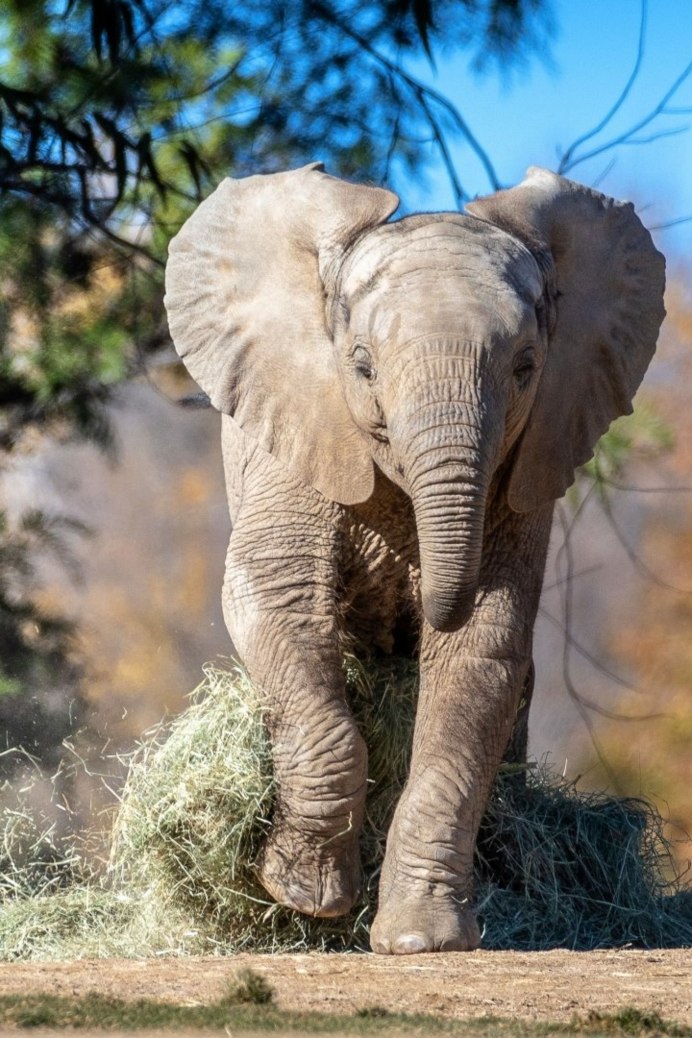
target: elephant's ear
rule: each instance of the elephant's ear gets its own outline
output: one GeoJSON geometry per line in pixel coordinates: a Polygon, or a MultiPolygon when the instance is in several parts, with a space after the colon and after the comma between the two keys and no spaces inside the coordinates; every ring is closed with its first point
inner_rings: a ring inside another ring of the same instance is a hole
{"type": "Polygon", "coordinates": [[[659,328],[665,314],[663,300],[665,263],[630,203],[620,202],[540,168],[531,168],[519,186],[470,203],[470,213],[499,227],[519,239],[533,252],[543,270],[555,269],[553,323],[546,360],[533,409],[518,448],[508,488],[509,505],[516,511],[527,511],[562,495],[573,481],[576,468],[590,459],[597,441],[616,417],[632,412],[631,402],[654,352],[659,328]]]}
{"type": "Polygon", "coordinates": [[[318,163],[290,172],[225,181],[203,202],[170,244],[166,278],[166,303],[172,340],[189,371],[219,410],[232,415],[248,435],[286,464],[292,473],[333,500],[346,504],[366,500],[372,492],[374,476],[370,450],[348,411],[341,389],[330,334],[326,325],[322,274],[335,264],[356,236],[386,220],[396,208],[399,198],[384,189],[354,185],[325,174],[318,163]]]}

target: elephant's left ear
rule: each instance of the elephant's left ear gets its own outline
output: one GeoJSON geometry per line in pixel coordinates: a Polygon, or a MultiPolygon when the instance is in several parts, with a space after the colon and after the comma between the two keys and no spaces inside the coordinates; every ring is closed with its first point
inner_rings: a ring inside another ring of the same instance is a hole
{"type": "Polygon", "coordinates": [[[398,197],[385,189],[353,184],[325,174],[318,163],[292,171],[225,181],[203,202],[171,242],[166,273],[166,305],[172,339],[188,370],[219,410],[232,416],[247,434],[284,464],[289,472],[333,500],[349,505],[367,499],[373,491],[374,475],[371,451],[348,410],[341,386],[325,310],[327,288],[347,249],[359,235],[385,221],[398,205],[398,197]]]}
{"type": "Polygon", "coordinates": [[[522,513],[563,495],[574,479],[575,469],[591,458],[596,442],[616,417],[631,412],[631,402],[652,357],[665,311],[663,304],[665,262],[630,203],[620,202],[543,169],[532,168],[519,186],[470,203],[468,211],[519,238],[535,255],[543,269],[554,267],[554,326],[550,336],[548,354],[532,412],[519,444],[508,490],[510,507],[522,513]]]}

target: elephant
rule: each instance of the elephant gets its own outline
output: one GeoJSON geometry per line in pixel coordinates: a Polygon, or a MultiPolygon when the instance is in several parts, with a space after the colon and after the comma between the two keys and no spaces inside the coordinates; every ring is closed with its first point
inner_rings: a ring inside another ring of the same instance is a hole
{"type": "Polygon", "coordinates": [[[400,200],[387,189],[332,177],[317,163],[289,171],[224,180],[191,216],[170,244],[166,275],[166,304],[172,341],[189,372],[222,415],[222,446],[232,527],[222,596],[225,621],[235,649],[264,700],[277,792],[272,824],[256,863],[262,885],[277,902],[312,916],[334,917],[352,909],[360,886],[359,842],[368,772],[367,751],[348,704],[342,663],[344,651],[418,654],[419,688],[409,774],[389,828],[370,940],[373,951],[387,955],[475,949],[481,939],[473,905],[473,857],[478,828],[495,776],[511,741],[525,754],[525,712],[532,685],[532,643],[554,507],[613,419],[627,412],[653,354],[663,316],[664,262],[632,206],[535,166],[517,186],[471,201],[464,212],[421,213],[391,220],[400,200]]]}

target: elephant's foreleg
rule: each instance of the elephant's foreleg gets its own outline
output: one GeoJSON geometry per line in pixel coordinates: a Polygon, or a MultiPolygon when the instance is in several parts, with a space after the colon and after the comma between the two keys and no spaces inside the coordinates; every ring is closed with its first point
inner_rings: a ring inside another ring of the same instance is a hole
{"type": "Polygon", "coordinates": [[[265,501],[261,493],[238,515],[230,543],[224,597],[225,613],[230,634],[253,682],[267,704],[266,722],[270,735],[277,792],[272,827],[258,862],[261,880],[274,899],[308,914],[331,916],[347,913],[357,896],[360,879],[358,840],[363,815],[367,772],[366,748],[347,706],[337,633],[335,599],[335,535],[327,517],[308,514],[309,503],[287,495],[286,508],[280,509],[275,485],[265,501]]]}
{"type": "Polygon", "coordinates": [[[464,950],[478,946],[480,937],[473,910],[473,858],[478,827],[499,765],[508,744],[531,658],[532,630],[537,610],[550,525],[550,508],[527,516],[510,515],[488,544],[473,616],[459,632],[445,635],[424,624],[421,649],[421,683],[409,780],[398,805],[390,830],[380,884],[379,907],[370,938],[374,951],[397,953],[438,950],[464,950]]]}

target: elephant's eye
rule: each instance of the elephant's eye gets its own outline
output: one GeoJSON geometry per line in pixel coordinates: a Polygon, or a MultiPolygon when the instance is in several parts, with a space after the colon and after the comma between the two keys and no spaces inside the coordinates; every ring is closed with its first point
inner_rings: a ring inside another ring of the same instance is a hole
{"type": "Polygon", "coordinates": [[[515,359],[513,374],[515,381],[520,388],[524,388],[528,383],[535,369],[534,349],[530,347],[521,352],[515,359]]]}
{"type": "Polygon", "coordinates": [[[361,377],[369,381],[373,381],[375,377],[375,372],[371,355],[367,349],[362,345],[358,345],[353,352],[353,362],[356,373],[361,377]]]}

